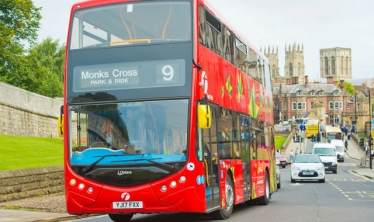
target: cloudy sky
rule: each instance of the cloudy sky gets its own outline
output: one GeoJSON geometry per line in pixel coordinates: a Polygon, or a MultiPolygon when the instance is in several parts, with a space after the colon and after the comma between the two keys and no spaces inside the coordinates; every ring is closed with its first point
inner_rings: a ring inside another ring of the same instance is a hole
{"type": "MultiPolygon", "coordinates": [[[[374,0],[368,0],[244,0],[210,0],[211,4],[244,35],[256,46],[262,48],[267,47],[278,48],[280,73],[283,77],[284,69],[285,45],[295,44],[304,45],[305,74],[309,76],[309,80],[319,80],[319,53],[319,49],[340,47],[352,49],[352,75],[354,79],[372,77],[374,76],[374,0]]],[[[53,39],[58,39],[61,43],[66,41],[68,23],[70,10],[73,3],[80,0],[33,0],[35,6],[42,7],[41,14],[42,14],[41,27],[39,33],[39,41],[49,37],[53,39]]]]}

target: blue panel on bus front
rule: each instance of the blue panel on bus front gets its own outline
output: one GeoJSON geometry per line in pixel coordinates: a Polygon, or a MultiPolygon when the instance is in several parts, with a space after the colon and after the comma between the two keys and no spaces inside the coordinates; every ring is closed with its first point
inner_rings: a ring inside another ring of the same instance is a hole
{"type": "Polygon", "coordinates": [[[114,150],[103,148],[91,148],[85,150],[82,152],[74,152],[72,156],[70,161],[72,165],[86,165],[91,164],[99,160],[98,165],[115,164],[141,164],[155,162],[161,162],[159,163],[167,162],[171,162],[186,161],[186,156],[181,155],[159,154],[127,154],[122,150],[114,150]]]}

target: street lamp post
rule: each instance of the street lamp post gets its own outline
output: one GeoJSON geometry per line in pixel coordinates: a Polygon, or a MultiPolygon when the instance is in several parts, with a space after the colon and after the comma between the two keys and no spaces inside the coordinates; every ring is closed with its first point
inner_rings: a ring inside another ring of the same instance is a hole
{"type": "Polygon", "coordinates": [[[354,131],[355,135],[357,132],[357,93],[355,93],[355,118],[354,131]]]}
{"type": "MultiPolygon", "coordinates": [[[[369,164],[371,170],[372,168],[372,141],[373,137],[372,139],[372,134],[370,131],[369,142],[369,149],[370,147],[369,156],[369,164]]],[[[371,108],[372,108],[371,106],[370,89],[368,90],[369,102],[369,108],[370,124],[370,130],[374,130],[371,128],[373,127],[372,124],[372,115],[371,117],[372,113],[371,108]]]]}

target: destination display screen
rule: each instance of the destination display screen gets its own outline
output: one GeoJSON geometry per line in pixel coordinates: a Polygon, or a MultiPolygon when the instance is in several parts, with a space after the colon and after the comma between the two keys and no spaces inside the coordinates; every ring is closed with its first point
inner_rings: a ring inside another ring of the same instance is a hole
{"type": "Polygon", "coordinates": [[[135,88],[181,86],[185,84],[185,61],[181,59],[177,60],[164,60],[140,62],[123,63],[103,64],[84,66],[78,66],[73,69],[73,92],[80,92],[110,90],[126,89],[135,88]]]}

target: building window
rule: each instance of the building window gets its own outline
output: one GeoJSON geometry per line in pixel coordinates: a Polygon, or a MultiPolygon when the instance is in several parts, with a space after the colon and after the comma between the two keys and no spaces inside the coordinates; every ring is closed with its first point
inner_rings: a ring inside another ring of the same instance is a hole
{"type": "Polygon", "coordinates": [[[297,110],[296,102],[293,102],[292,104],[292,108],[293,110],[297,110]]]}
{"type": "Polygon", "coordinates": [[[312,96],[316,95],[315,94],[314,90],[313,92],[312,90],[310,94],[312,95],[310,96],[312,96]]]}
{"type": "Polygon", "coordinates": [[[301,91],[298,91],[297,94],[299,96],[301,96],[301,91]]]}
{"type": "Polygon", "coordinates": [[[329,58],[325,57],[325,75],[328,76],[329,74],[329,69],[328,71],[329,66],[328,59],[329,58]]]}
{"type": "Polygon", "coordinates": [[[329,103],[329,110],[333,110],[334,108],[334,104],[331,100],[329,103]]]}
{"type": "Polygon", "coordinates": [[[311,109],[313,109],[314,102],[311,102],[311,109]]]}
{"type": "Polygon", "coordinates": [[[334,101],[334,106],[335,110],[339,110],[340,109],[339,104],[339,103],[337,100],[335,103],[334,101]]]}
{"type": "Polygon", "coordinates": [[[332,71],[332,75],[335,75],[335,57],[332,57],[331,61],[332,71]]]}
{"type": "Polygon", "coordinates": [[[336,92],[335,90],[334,95],[337,96],[338,94],[337,90],[336,92]]]}
{"type": "Polygon", "coordinates": [[[350,110],[350,104],[347,104],[347,110],[350,110]]]}
{"type": "Polygon", "coordinates": [[[287,106],[285,102],[283,106],[285,111],[286,109],[287,111],[287,106]]]}
{"type": "Polygon", "coordinates": [[[319,95],[322,96],[323,94],[322,90],[321,92],[320,90],[319,95]]]}
{"type": "Polygon", "coordinates": [[[298,110],[302,110],[302,103],[300,102],[297,104],[298,110]]]}
{"type": "Polygon", "coordinates": [[[302,109],[305,110],[306,110],[306,102],[305,102],[301,105],[303,106],[302,109]]]}
{"type": "Polygon", "coordinates": [[[289,65],[289,76],[293,76],[293,66],[291,62],[289,65]]]}
{"type": "Polygon", "coordinates": [[[339,103],[339,109],[342,110],[343,109],[343,105],[341,100],[339,103]]]}
{"type": "Polygon", "coordinates": [[[345,72],[347,76],[348,74],[348,64],[349,60],[347,56],[346,58],[346,62],[345,67],[346,72],[345,72]]]}
{"type": "Polygon", "coordinates": [[[331,124],[335,123],[334,122],[334,115],[330,115],[329,122],[331,124]]]}

